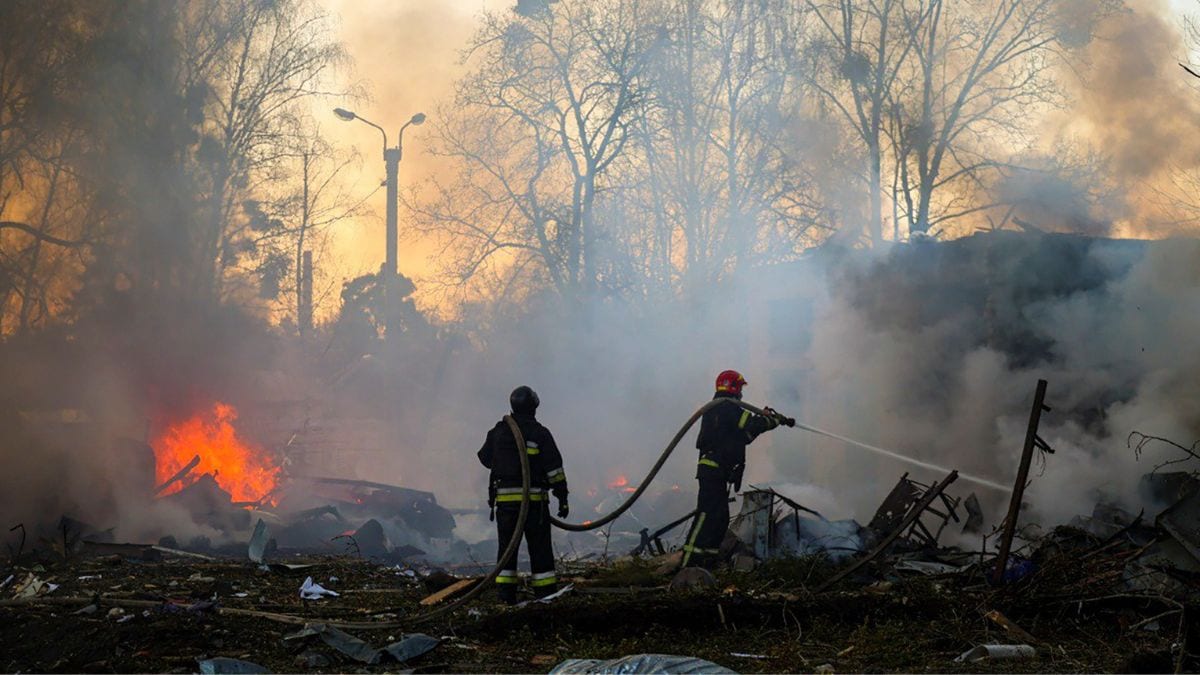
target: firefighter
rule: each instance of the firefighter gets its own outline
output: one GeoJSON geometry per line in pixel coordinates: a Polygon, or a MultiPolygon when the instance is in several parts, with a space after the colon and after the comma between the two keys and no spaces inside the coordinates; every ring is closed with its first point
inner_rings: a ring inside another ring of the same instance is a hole
{"type": "MultiPolygon", "coordinates": [[[[731,483],[735,493],[739,491],[745,466],[745,447],[762,433],[775,428],[787,420],[769,408],[765,408],[766,416],[756,415],[733,404],[716,406],[703,414],[697,442],[699,457],[697,472],[698,484],[697,513],[684,548],[683,567],[694,566],[710,568],[718,561],[720,547],[730,520],[728,492],[731,483]]],[[[714,399],[740,400],[746,381],[738,371],[726,370],[717,375],[714,399]]]]}
{"type": "MultiPolygon", "coordinates": [[[[497,562],[514,537],[525,536],[531,563],[531,586],[538,598],[555,592],[557,585],[552,544],[549,497],[552,492],[558,503],[558,518],[569,516],[568,489],[561,455],[549,430],[536,420],[535,415],[540,402],[536,393],[528,386],[520,386],[510,394],[511,413],[524,437],[530,472],[530,502],[523,534],[516,529],[522,498],[522,470],[515,439],[507,423],[503,419],[490,430],[478,454],[480,462],[491,471],[489,486],[489,507],[497,524],[498,538],[497,562]]],[[[501,602],[516,603],[518,578],[517,573],[517,554],[495,578],[501,602]]]]}

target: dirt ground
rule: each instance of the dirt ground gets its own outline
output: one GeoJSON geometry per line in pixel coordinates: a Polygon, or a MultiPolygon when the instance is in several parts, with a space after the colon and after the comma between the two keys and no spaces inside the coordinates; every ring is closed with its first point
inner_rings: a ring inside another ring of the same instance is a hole
{"type": "Polygon", "coordinates": [[[198,672],[198,660],[220,656],[248,660],[278,672],[545,672],[566,658],[613,658],[642,652],[699,656],[739,672],[811,672],[827,664],[836,672],[1168,672],[1200,664],[1177,656],[1192,631],[1185,609],[1138,626],[1144,619],[1176,609],[1154,600],[1122,594],[1081,600],[1065,588],[1059,599],[1042,587],[991,589],[968,575],[905,578],[889,583],[850,580],[821,595],[806,590],[829,571],[823,563],[802,559],[772,562],[752,572],[721,571],[713,588],[672,592],[646,562],[577,568],[574,591],[551,603],[509,608],[494,603],[489,592],[462,608],[427,623],[412,623],[432,585],[411,572],[342,556],[309,560],[314,566],[293,572],[263,571],[247,561],[208,562],[182,558],[143,563],[113,556],[14,569],[18,579],[30,572],[59,588],[22,605],[6,590],[0,603],[0,668],[7,672],[198,672]],[[307,621],[399,623],[395,628],[346,627],[345,631],[379,648],[406,633],[422,632],[443,639],[439,647],[407,664],[390,661],[370,666],[350,659],[316,638],[283,640],[307,621]],[[955,663],[954,658],[974,645],[1021,642],[984,615],[997,609],[1034,636],[1037,656],[1031,660],[955,663]],[[306,602],[297,593],[306,575],[342,595],[306,602]],[[236,615],[224,610],[252,610],[289,618],[236,615]]]}

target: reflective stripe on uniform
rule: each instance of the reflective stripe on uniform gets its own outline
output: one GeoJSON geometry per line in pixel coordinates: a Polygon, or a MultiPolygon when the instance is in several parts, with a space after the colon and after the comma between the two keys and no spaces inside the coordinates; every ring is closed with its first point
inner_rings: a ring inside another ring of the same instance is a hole
{"type": "MultiPolygon", "coordinates": [[[[498,488],[496,491],[496,503],[514,502],[518,502],[522,501],[523,491],[519,486],[515,488],[498,488]]],[[[543,501],[547,499],[546,490],[543,488],[531,487],[529,491],[530,501],[543,501]]]]}
{"type": "Polygon", "coordinates": [[[551,483],[565,481],[565,473],[564,468],[560,467],[547,472],[547,478],[551,483]]]}
{"type": "MultiPolygon", "coordinates": [[[[518,502],[522,501],[523,495],[520,493],[515,494],[497,495],[496,499],[496,503],[518,502]]],[[[529,496],[530,501],[546,501],[548,496],[544,493],[536,493],[532,492],[529,496]]]]}
{"type": "Polygon", "coordinates": [[[738,426],[739,429],[743,429],[746,425],[750,418],[752,412],[745,410],[742,414],[739,421],[738,426]]]}
{"type": "Polygon", "coordinates": [[[540,450],[538,444],[532,441],[526,441],[526,448],[527,454],[532,456],[540,454],[540,450]]]}
{"type": "Polygon", "coordinates": [[[695,550],[694,545],[697,537],[703,525],[707,514],[701,511],[696,521],[687,543],[683,548],[685,552],[682,564],[683,567],[687,567],[692,554],[695,550]]]}
{"type": "Polygon", "coordinates": [[[688,545],[684,545],[681,550],[691,553],[691,552],[698,553],[710,553],[714,554],[719,553],[719,549],[711,549],[699,547],[688,545]]]}
{"type": "Polygon", "coordinates": [[[720,468],[719,463],[706,457],[702,457],[697,464],[708,466],[715,468],[720,468]]]}
{"type": "Polygon", "coordinates": [[[514,584],[518,583],[517,570],[504,570],[499,573],[495,579],[495,583],[500,584],[514,584]]]}
{"type": "Polygon", "coordinates": [[[546,572],[544,573],[533,574],[531,577],[530,586],[535,587],[539,587],[551,585],[557,582],[556,572],[546,572]]]}

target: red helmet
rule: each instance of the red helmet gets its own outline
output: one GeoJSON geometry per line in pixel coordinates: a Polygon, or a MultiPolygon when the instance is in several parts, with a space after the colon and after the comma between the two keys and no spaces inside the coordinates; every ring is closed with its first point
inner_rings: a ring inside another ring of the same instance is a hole
{"type": "Polygon", "coordinates": [[[717,392],[728,392],[740,396],[743,388],[747,383],[743,376],[739,372],[732,370],[727,370],[722,372],[717,376],[715,386],[717,392]]]}

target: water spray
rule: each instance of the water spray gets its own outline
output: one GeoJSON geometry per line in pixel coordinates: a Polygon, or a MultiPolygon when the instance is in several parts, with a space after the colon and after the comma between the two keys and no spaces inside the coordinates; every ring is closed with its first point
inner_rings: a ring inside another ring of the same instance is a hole
{"type": "MultiPolygon", "coordinates": [[[[916,459],[890,450],[859,441],[805,424],[797,422],[796,427],[822,436],[841,441],[860,448],[910,464],[943,473],[948,473],[951,469],[946,467],[916,459]]],[[[1012,493],[1013,488],[991,480],[959,471],[960,479],[1008,493],[1012,493]]]]}

